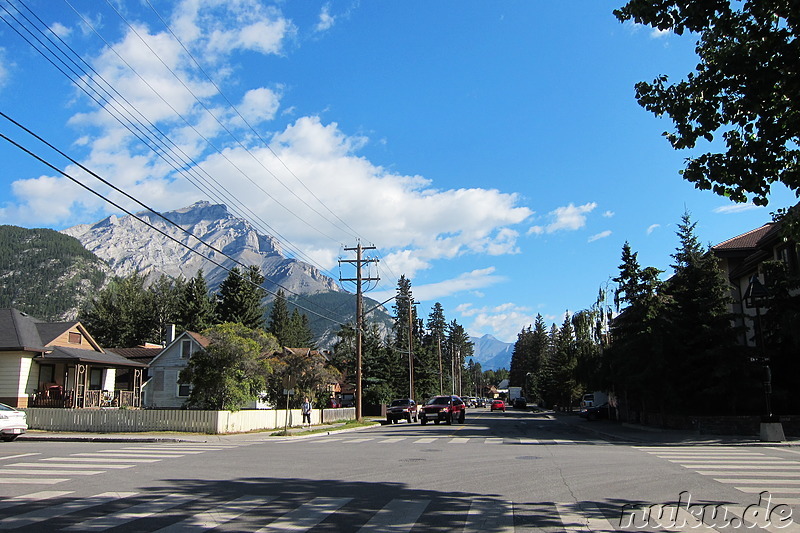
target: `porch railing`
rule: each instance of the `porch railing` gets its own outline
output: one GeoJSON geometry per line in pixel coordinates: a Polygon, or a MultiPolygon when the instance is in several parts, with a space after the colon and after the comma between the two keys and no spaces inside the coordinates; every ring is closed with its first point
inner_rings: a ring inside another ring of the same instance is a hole
{"type": "Polygon", "coordinates": [[[87,390],[82,397],[78,397],[76,402],[75,390],[63,390],[51,388],[35,391],[29,402],[29,407],[50,408],[71,408],[75,405],[79,408],[122,407],[141,407],[140,395],[133,391],[118,390],[114,391],[94,390],[87,390]]]}

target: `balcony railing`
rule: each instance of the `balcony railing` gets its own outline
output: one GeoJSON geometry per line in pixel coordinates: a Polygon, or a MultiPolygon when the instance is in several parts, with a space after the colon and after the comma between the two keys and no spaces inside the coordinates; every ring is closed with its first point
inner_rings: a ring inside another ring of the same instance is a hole
{"type": "Polygon", "coordinates": [[[59,387],[51,387],[47,389],[35,391],[29,402],[29,407],[52,408],[70,408],[74,407],[83,408],[118,407],[141,407],[140,395],[133,391],[116,390],[118,391],[87,390],[82,397],[78,396],[76,401],[75,390],[63,390],[59,387]]]}

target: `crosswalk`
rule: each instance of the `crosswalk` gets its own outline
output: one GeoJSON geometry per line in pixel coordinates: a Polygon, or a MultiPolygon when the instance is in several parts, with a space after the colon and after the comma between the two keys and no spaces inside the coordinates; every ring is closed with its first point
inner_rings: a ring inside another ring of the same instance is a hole
{"type": "Polygon", "coordinates": [[[157,463],[164,460],[249,445],[251,443],[223,444],[188,444],[155,444],[125,447],[51,457],[41,457],[36,453],[26,453],[0,457],[0,484],[29,485],[58,485],[75,478],[83,479],[111,471],[119,471],[135,467],[139,465],[157,463]]]}
{"type": "Polygon", "coordinates": [[[336,442],[346,444],[430,444],[434,443],[468,445],[500,445],[504,444],[525,445],[612,445],[612,442],[600,439],[575,440],[563,439],[540,439],[521,437],[469,437],[435,436],[428,437],[411,436],[407,437],[362,437],[358,438],[338,437],[326,437],[326,442],[336,442]]]}
{"type": "Polygon", "coordinates": [[[547,503],[539,515],[522,516],[513,501],[491,499],[481,496],[456,501],[451,498],[419,497],[404,495],[386,499],[376,506],[354,497],[307,494],[301,502],[295,497],[253,494],[236,495],[168,493],[106,492],[86,497],[72,498],[70,491],[41,491],[11,498],[0,505],[0,531],[28,528],[44,531],[85,531],[98,532],[118,528],[129,531],[168,533],[203,531],[212,529],[261,532],[308,531],[326,523],[324,530],[353,531],[364,533],[402,533],[416,530],[511,533],[515,531],[604,532],[617,531],[618,519],[611,509],[602,510],[593,504],[547,503]]]}
{"type": "MultiPolygon", "coordinates": [[[[750,447],[746,448],[715,446],[688,447],[637,446],[638,449],[684,467],[704,476],[709,476],[719,483],[732,487],[741,492],[752,496],[754,509],[762,508],[774,510],[772,518],[776,523],[757,524],[763,529],[769,531],[800,532],[800,521],[796,520],[800,511],[800,455],[796,459],[792,454],[799,454],[798,450],[770,448],[761,449],[750,447]],[[780,511],[794,516],[794,522],[786,524],[777,524],[780,511]]],[[[745,506],[726,505],[735,517],[741,517],[746,510],[745,506]]]]}

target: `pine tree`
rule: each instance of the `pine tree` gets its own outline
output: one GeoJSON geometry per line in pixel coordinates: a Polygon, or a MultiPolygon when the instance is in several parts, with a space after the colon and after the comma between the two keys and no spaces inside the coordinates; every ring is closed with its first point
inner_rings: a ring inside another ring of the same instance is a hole
{"type": "MultiPolygon", "coordinates": [[[[715,256],[709,253],[700,245],[695,233],[696,223],[692,223],[688,211],[683,216],[676,233],[679,239],[679,245],[673,255],[675,274],[665,286],[665,292],[669,297],[664,313],[672,331],[673,348],[665,352],[670,356],[667,368],[669,378],[667,382],[678,401],[676,407],[686,412],[698,412],[701,406],[715,404],[714,412],[719,412],[718,402],[711,399],[724,397],[731,400],[737,396],[735,388],[731,391],[731,387],[736,381],[745,382],[745,377],[739,374],[742,364],[735,354],[736,334],[732,327],[732,317],[727,309],[730,303],[728,284],[715,256]]],[[[735,401],[725,401],[725,408],[735,408],[735,401]]]]}
{"type": "Polygon", "coordinates": [[[183,286],[183,292],[181,300],[179,322],[185,331],[199,332],[203,331],[213,325],[215,317],[214,302],[213,297],[210,295],[202,269],[183,286]]]}
{"type": "Polygon", "coordinates": [[[223,323],[227,322],[238,323],[250,328],[261,328],[264,323],[265,311],[262,302],[262,292],[260,288],[265,279],[256,266],[250,266],[244,274],[236,266],[231,270],[228,276],[220,286],[216,310],[218,323],[223,323]]]}
{"type": "Polygon", "coordinates": [[[267,323],[267,331],[276,336],[281,346],[290,346],[290,324],[291,318],[288,308],[284,292],[282,289],[279,289],[275,299],[273,300],[267,323]]]}

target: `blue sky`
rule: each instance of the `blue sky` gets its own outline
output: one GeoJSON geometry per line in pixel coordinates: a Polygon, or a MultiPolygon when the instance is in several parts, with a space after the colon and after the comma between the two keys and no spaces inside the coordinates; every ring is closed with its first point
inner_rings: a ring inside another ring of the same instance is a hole
{"type": "MultiPolygon", "coordinates": [[[[169,1],[24,0],[18,12],[4,0],[0,28],[0,109],[111,182],[159,210],[172,210],[200,200],[216,201],[145,147],[97,104],[15,32],[22,13],[34,22],[37,16],[136,110],[175,144],[192,174],[215,180],[246,213],[278,230],[287,249],[295,250],[334,277],[339,277],[337,258],[353,258],[343,247],[376,245],[382,283],[369,295],[379,301],[391,296],[402,273],[410,279],[420,315],[427,316],[436,301],[473,335],[491,334],[508,343],[541,312],[548,324],[589,306],[617,272],[622,244],[628,240],[642,265],[667,269],[677,241],[674,227],[685,210],[691,211],[701,242],[715,244],[770,221],[770,211],[796,203],[793,194],[776,187],[767,209],[735,204],[683,181],[678,173],[690,152],[675,152],[660,134],[672,125],[637,106],[633,85],[665,73],[676,81],[695,67],[694,39],[618,22],[611,12],[623,2],[589,1],[424,2],[199,0],[169,1]]],[[[59,229],[99,220],[115,210],[1,139],[0,224],[59,229]]],[[[105,188],[1,118],[0,131],[101,191],[105,188]]]]}

